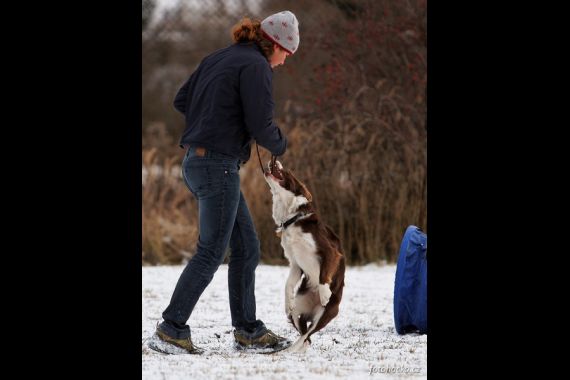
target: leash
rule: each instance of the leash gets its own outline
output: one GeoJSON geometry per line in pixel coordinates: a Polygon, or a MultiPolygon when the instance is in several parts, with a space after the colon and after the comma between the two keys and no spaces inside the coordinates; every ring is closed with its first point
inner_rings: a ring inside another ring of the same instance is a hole
{"type": "Polygon", "coordinates": [[[259,150],[257,142],[255,142],[257,153],[259,161],[260,167],[262,171],[262,174],[265,174],[265,170],[263,168],[262,162],[260,156],[259,150]]]}
{"type": "MultiPolygon", "coordinates": [[[[263,175],[265,175],[265,171],[266,172],[263,167],[262,161],[261,161],[259,149],[257,142],[255,142],[258,158],[261,170],[263,175]]],[[[277,159],[277,156],[272,155],[271,158],[270,171],[275,167],[275,163],[277,159]]]]}

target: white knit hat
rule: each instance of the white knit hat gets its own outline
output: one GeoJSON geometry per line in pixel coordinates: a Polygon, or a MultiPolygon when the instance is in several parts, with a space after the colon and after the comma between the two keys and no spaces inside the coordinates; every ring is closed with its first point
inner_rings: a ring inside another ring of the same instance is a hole
{"type": "Polygon", "coordinates": [[[300,38],[299,35],[298,21],[295,15],[289,11],[282,11],[265,18],[261,23],[261,29],[267,38],[277,44],[291,54],[295,53],[298,47],[300,38]]]}

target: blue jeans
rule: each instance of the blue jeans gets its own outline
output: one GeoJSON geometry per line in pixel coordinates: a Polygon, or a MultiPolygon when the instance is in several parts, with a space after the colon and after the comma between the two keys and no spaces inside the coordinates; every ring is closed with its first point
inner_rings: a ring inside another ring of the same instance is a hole
{"type": "Polygon", "coordinates": [[[229,243],[231,252],[228,271],[229,300],[233,327],[251,332],[266,328],[261,320],[256,320],[255,283],[255,270],[260,258],[260,246],[254,224],[241,190],[239,174],[240,164],[239,160],[226,155],[210,151],[201,157],[196,155],[196,149],[192,147],[187,151],[182,164],[182,174],[187,187],[198,201],[199,213],[199,235],[196,252],[185,268],[178,281],[168,306],[162,314],[164,320],[159,327],[166,334],[177,339],[183,339],[190,336],[190,328],[186,323],[203,291],[211,281],[220,264],[222,264],[229,243]]]}

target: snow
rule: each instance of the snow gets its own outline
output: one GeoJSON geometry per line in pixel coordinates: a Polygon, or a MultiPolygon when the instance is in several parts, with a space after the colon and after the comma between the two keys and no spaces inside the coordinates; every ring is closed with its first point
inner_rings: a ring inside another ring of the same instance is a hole
{"type": "MultiPolygon", "coordinates": [[[[294,379],[363,378],[401,379],[427,379],[427,336],[418,334],[398,335],[395,331],[393,319],[393,287],[396,267],[392,265],[380,266],[373,264],[360,267],[347,267],[344,294],[341,302],[339,315],[322,330],[312,336],[312,344],[305,354],[280,353],[272,355],[265,355],[241,352],[234,349],[227,286],[227,264],[220,267],[198,302],[189,320],[193,343],[207,351],[202,355],[165,355],[150,350],[146,344],[170,299],[172,292],[184,266],[142,267],[142,379],[294,379]]],[[[294,340],[299,336],[295,329],[287,322],[284,312],[284,289],[289,267],[261,265],[256,268],[256,289],[257,317],[265,322],[266,326],[276,333],[294,340]]]]}

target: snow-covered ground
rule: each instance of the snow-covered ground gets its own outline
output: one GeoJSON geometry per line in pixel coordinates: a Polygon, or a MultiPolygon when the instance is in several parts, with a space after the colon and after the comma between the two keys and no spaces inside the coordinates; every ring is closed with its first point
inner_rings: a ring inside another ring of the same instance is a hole
{"type": "MultiPolygon", "coordinates": [[[[234,349],[227,286],[227,265],[222,265],[198,302],[189,321],[193,342],[208,351],[203,355],[164,355],[150,350],[144,341],[151,336],[163,310],[167,305],[177,280],[184,266],[142,267],[142,379],[269,379],[388,378],[427,379],[427,336],[414,334],[400,336],[395,331],[393,317],[393,294],[395,266],[378,266],[373,264],[362,267],[349,267],[346,272],[344,293],[338,316],[321,331],[312,336],[312,344],[305,354],[282,354],[266,355],[240,352],[234,349]]],[[[299,335],[286,320],[284,313],[284,288],[289,268],[282,266],[259,265],[256,271],[256,288],[257,316],[273,331],[294,340],[299,335]]]]}

